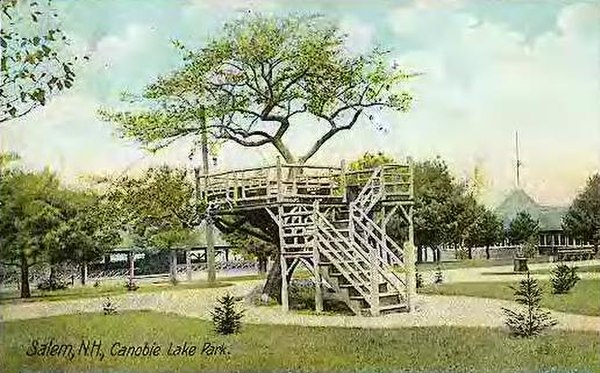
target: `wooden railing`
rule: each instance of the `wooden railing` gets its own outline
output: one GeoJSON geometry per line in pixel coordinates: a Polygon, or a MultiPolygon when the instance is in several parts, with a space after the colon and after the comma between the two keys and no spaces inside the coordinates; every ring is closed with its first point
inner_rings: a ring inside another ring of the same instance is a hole
{"type": "MultiPolygon", "coordinates": [[[[347,171],[343,163],[338,167],[289,164],[282,164],[277,161],[277,165],[242,169],[231,171],[209,174],[206,181],[206,185],[201,190],[201,198],[210,201],[247,202],[279,202],[287,199],[300,197],[316,199],[339,198],[344,202],[354,200],[372,176],[374,169],[347,171]]],[[[381,167],[380,181],[383,185],[383,191],[386,196],[394,199],[411,197],[412,174],[408,165],[389,164],[381,167]]]]}

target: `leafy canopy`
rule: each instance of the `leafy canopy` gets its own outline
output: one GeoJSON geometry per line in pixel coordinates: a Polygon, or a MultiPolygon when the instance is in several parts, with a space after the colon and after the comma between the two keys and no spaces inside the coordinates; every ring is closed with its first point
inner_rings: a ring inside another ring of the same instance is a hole
{"type": "Polygon", "coordinates": [[[539,230],[539,222],[532,218],[530,214],[524,211],[520,211],[510,223],[507,234],[512,244],[522,244],[526,242],[531,236],[536,236],[539,230]]]}
{"type": "Polygon", "coordinates": [[[192,238],[194,229],[202,217],[198,214],[205,210],[196,203],[194,196],[194,187],[185,170],[162,166],[148,169],[139,177],[126,176],[110,181],[107,197],[121,217],[121,225],[128,235],[134,239],[134,244],[138,246],[159,249],[166,249],[185,244],[192,238]]]}
{"type": "Polygon", "coordinates": [[[600,245],[600,174],[597,173],[589,178],[585,188],[574,200],[563,220],[563,227],[569,234],[578,239],[594,242],[596,246],[600,245]]]}
{"type": "Polygon", "coordinates": [[[51,0],[26,1],[10,0],[2,0],[0,7],[0,17],[2,26],[0,30],[0,45],[2,52],[0,59],[0,124],[25,115],[40,105],[45,105],[51,95],[68,88],[72,86],[74,79],[73,65],[74,59],[64,58],[63,47],[69,42],[56,21],[57,15],[51,10],[51,0]]]}
{"type": "Polygon", "coordinates": [[[159,79],[147,87],[142,96],[133,99],[145,109],[125,112],[100,111],[105,120],[114,121],[123,136],[136,139],[152,150],[164,147],[179,139],[190,136],[197,139],[206,122],[212,138],[232,141],[246,147],[254,147],[270,144],[289,162],[304,163],[338,132],[351,129],[361,117],[373,118],[373,111],[387,108],[396,111],[408,111],[412,96],[402,89],[402,84],[413,75],[388,65],[386,58],[387,52],[377,49],[366,55],[352,56],[344,46],[346,36],[332,23],[318,17],[298,17],[278,18],[263,16],[250,16],[227,24],[220,35],[198,50],[191,50],[176,42],[184,55],[184,65],[179,69],[159,79]],[[284,136],[291,128],[300,126],[309,118],[317,121],[323,128],[315,142],[298,158],[284,142],[284,136]]]}

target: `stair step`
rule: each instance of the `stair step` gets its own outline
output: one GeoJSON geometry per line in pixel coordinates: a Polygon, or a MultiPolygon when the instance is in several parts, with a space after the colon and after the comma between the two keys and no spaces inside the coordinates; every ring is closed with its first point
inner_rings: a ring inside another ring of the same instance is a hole
{"type": "Polygon", "coordinates": [[[299,212],[288,213],[284,213],[283,212],[282,217],[286,218],[284,217],[302,216],[306,216],[311,215],[314,213],[311,211],[297,211],[299,212]]]}

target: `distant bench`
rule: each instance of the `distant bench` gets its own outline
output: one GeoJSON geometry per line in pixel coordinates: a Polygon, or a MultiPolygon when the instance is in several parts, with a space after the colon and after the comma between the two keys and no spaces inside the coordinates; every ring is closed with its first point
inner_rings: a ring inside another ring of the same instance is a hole
{"type": "Polygon", "coordinates": [[[558,249],[555,253],[555,261],[560,261],[567,260],[565,261],[581,260],[592,259],[594,254],[593,249],[589,248],[571,248],[567,249],[558,249]]]}

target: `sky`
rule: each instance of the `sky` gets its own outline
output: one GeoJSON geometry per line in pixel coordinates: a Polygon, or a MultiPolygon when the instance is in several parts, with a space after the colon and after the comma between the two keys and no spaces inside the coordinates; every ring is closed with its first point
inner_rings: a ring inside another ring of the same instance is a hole
{"type": "MultiPolygon", "coordinates": [[[[0,128],[0,149],[17,151],[25,168],[51,168],[69,182],[88,174],[121,174],[161,163],[190,167],[189,149],[182,145],[152,156],[133,141],[118,138],[112,125],[99,120],[97,109],[119,107],[122,92],[138,93],[156,78],[175,69],[182,61],[170,42],[176,39],[191,47],[199,47],[218,34],[224,23],[251,13],[283,16],[289,14],[321,14],[336,21],[347,36],[348,53],[364,53],[379,45],[391,50],[390,59],[405,69],[423,73],[409,84],[416,101],[409,113],[382,113],[373,123],[361,120],[351,132],[340,133],[313,158],[312,164],[339,164],[340,159],[353,160],[365,152],[383,151],[401,160],[408,156],[418,160],[441,156],[460,180],[471,178],[475,166],[484,171],[486,202],[494,206],[515,184],[515,131],[519,132],[521,160],[521,187],[541,204],[567,205],[584,186],[589,175],[600,170],[600,1],[535,0],[513,1],[407,0],[403,1],[313,0],[296,1],[284,0],[54,0],[63,28],[70,38],[71,53],[88,55],[90,60],[77,68],[77,80],[73,88],[53,98],[48,105],[0,128]]],[[[275,162],[272,148],[243,149],[232,144],[223,146],[217,158],[217,169],[229,169],[275,162]]],[[[308,123],[292,134],[293,149],[300,152],[317,138],[320,129],[308,123]]]]}

